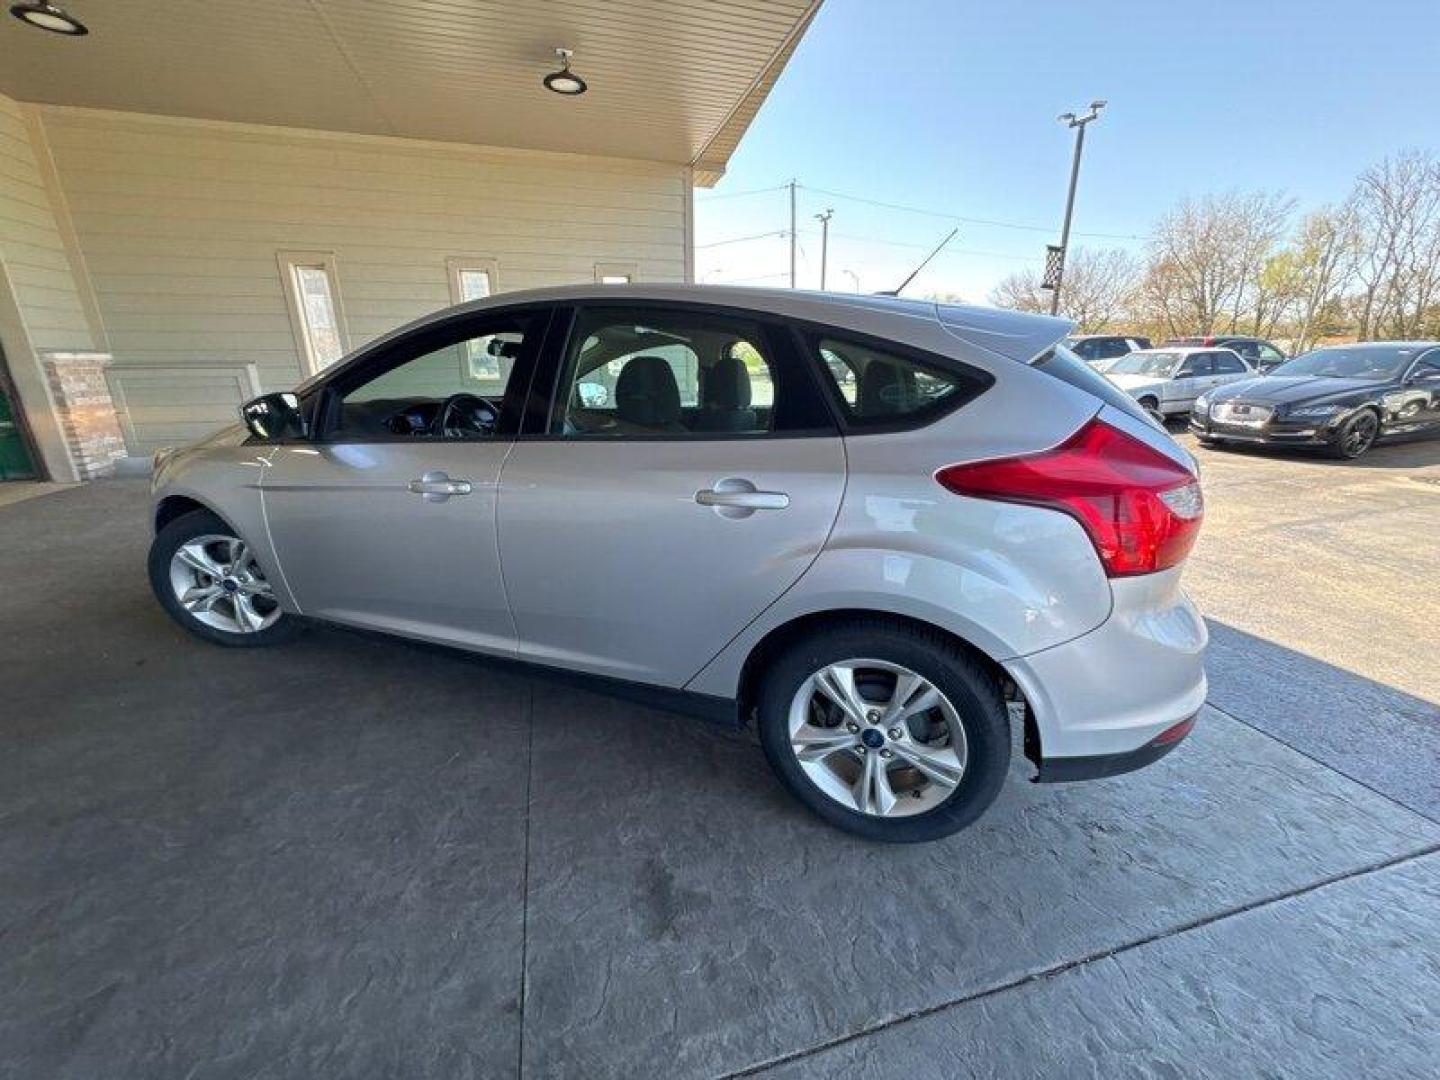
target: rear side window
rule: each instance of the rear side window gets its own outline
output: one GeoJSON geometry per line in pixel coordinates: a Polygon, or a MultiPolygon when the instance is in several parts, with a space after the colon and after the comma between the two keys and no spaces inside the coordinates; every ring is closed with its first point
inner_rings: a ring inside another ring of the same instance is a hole
{"type": "Polygon", "coordinates": [[[1063,346],[1057,345],[1032,363],[1034,368],[1091,394],[1105,403],[1139,419],[1149,422],[1149,416],[1136,401],[1112,383],[1104,376],[1096,372],[1063,346]]]}
{"type": "Polygon", "coordinates": [[[1243,373],[1247,371],[1243,362],[1236,356],[1229,353],[1215,353],[1214,358],[1214,369],[1216,373],[1225,374],[1243,373]]]}
{"type": "Polygon", "coordinates": [[[820,335],[812,341],[822,367],[838,394],[840,406],[849,427],[862,428],[920,425],[951,410],[987,387],[990,381],[979,373],[972,375],[948,370],[886,348],[873,346],[856,340],[820,335]]]}

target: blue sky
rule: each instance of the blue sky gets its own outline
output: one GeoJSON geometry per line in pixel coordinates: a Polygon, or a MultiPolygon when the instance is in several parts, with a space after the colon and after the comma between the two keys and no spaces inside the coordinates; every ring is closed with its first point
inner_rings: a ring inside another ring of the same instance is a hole
{"type": "MultiPolygon", "coordinates": [[[[1182,196],[1234,188],[1285,190],[1305,209],[1344,197],[1358,171],[1396,150],[1440,145],[1440,0],[1379,0],[1366,4],[1313,0],[1214,0],[1204,3],[1033,0],[995,4],[934,0],[828,0],[716,188],[696,191],[697,281],[784,285],[788,244],[778,236],[737,245],[717,241],[787,228],[786,193],[739,194],[796,179],[805,186],[959,215],[1040,227],[1042,231],[964,224],[953,245],[912,287],[915,292],[951,292],[982,302],[996,281],[1017,268],[1040,265],[1044,244],[1057,240],[1073,134],[1054,119],[1099,97],[1111,104],[1088,132],[1074,230],[1140,238],[1182,196]]],[[[832,206],[829,287],[865,290],[891,288],[951,227],[945,219],[875,207],[801,188],[800,194],[801,286],[818,286],[820,240],[815,213],[832,206]]],[[[1075,245],[1139,247],[1144,241],[1075,236],[1075,245]]]]}

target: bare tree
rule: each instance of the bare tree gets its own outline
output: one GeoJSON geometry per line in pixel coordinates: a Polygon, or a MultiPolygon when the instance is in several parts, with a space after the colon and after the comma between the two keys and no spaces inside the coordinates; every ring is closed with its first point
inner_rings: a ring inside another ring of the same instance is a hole
{"type": "Polygon", "coordinates": [[[1217,329],[1235,329],[1260,286],[1260,274],[1284,232],[1294,202],[1280,193],[1227,193],[1186,200],[1159,221],[1151,246],[1151,261],[1142,292],[1172,332],[1209,333],[1217,329]]]}
{"type": "Polygon", "coordinates": [[[1352,200],[1339,207],[1323,207],[1306,216],[1286,253],[1292,261],[1300,288],[1296,314],[1298,325],[1293,341],[1293,352],[1303,352],[1317,334],[1318,324],[1325,313],[1337,305],[1355,277],[1361,248],[1358,212],[1352,200]]]}
{"type": "Polygon", "coordinates": [[[1379,336],[1406,337],[1418,330],[1440,287],[1440,165],[1431,154],[1410,150],[1386,159],[1360,175],[1352,199],[1364,238],[1358,273],[1362,286],[1358,306],[1358,330],[1361,340],[1379,336]]]}
{"type": "MultiPolygon", "coordinates": [[[[1136,257],[1122,249],[1089,250],[1077,248],[1067,260],[1060,314],[1075,321],[1082,332],[1098,332],[1111,328],[1126,313],[1140,277],[1140,264],[1136,257]]],[[[1049,312],[1049,293],[1040,288],[1040,277],[1032,270],[1027,269],[1008,276],[997,285],[990,298],[995,305],[1024,311],[1049,312]]]]}

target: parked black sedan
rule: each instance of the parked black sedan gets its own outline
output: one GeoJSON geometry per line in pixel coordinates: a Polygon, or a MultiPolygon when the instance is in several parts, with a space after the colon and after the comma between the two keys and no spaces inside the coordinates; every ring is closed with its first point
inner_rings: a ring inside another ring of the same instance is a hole
{"type": "Polygon", "coordinates": [[[1340,458],[1357,459],[1379,441],[1411,437],[1440,436],[1440,342],[1387,342],[1325,347],[1294,358],[1259,377],[1224,385],[1201,395],[1194,403],[1189,426],[1204,446],[1222,443],[1313,446],[1340,458]]]}

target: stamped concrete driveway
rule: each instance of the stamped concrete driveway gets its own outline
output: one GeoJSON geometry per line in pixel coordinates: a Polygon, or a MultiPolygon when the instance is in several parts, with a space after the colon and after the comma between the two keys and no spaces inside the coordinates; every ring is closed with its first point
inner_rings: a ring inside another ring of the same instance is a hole
{"type": "Polygon", "coordinates": [[[144,487],[109,481],[0,510],[0,1075],[18,1077],[708,1076],[1431,1075],[1440,1052],[1440,815],[1419,778],[1397,791],[1357,767],[1363,747],[1311,745],[1315,699],[1334,728],[1383,720],[1386,732],[1440,726],[1433,695],[1403,692],[1243,625],[1218,625],[1215,682],[1224,698],[1180,752],[1134,776],[1077,786],[1030,786],[1023,765],[980,825],[941,844],[875,847],[827,829],[794,806],[770,777],[752,740],[450,652],[321,628],[273,652],[223,651],[191,639],[162,616],[144,584],[144,487]]]}

